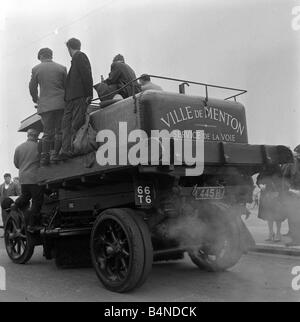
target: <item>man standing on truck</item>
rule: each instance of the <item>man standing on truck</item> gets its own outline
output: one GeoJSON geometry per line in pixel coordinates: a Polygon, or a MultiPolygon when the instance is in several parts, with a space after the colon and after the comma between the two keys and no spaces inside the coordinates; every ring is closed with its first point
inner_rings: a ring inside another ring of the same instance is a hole
{"type": "Polygon", "coordinates": [[[15,151],[14,158],[14,163],[17,169],[19,169],[19,178],[21,186],[21,196],[16,200],[15,205],[18,208],[22,209],[26,208],[29,204],[30,200],[32,201],[30,209],[28,211],[29,224],[28,231],[32,233],[39,224],[40,216],[40,212],[43,202],[44,191],[43,187],[38,185],[38,179],[37,174],[39,166],[38,138],[39,134],[35,129],[29,129],[27,133],[27,141],[17,147],[15,151]]]}
{"type": "Polygon", "coordinates": [[[70,55],[72,58],[71,67],[67,76],[65,92],[65,100],[67,103],[64,113],[62,124],[63,131],[62,148],[59,156],[56,160],[65,160],[72,157],[72,143],[77,131],[81,128],[84,123],[86,118],[87,108],[93,97],[93,82],[91,66],[87,55],[81,51],[81,43],[78,39],[72,38],[66,43],[70,55]]]}
{"type": "Polygon", "coordinates": [[[54,161],[54,159],[60,151],[62,138],[61,130],[61,126],[65,105],[64,97],[65,93],[65,84],[67,75],[67,71],[66,67],[56,63],[52,60],[53,56],[52,50],[48,48],[42,48],[38,53],[38,59],[42,62],[32,69],[32,74],[29,86],[30,92],[34,103],[37,104],[37,112],[41,117],[44,130],[44,134],[42,140],[42,150],[40,162],[41,166],[45,166],[54,161]],[[38,97],[38,85],[40,89],[40,94],[38,97]]]}
{"type": "Polygon", "coordinates": [[[119,91],[119,94],[124,98],[131,97],[135,92],[135,94],[141,91],[139,84],[135,81],[133,81],[137,78],[134,70],[130,66],[125,63],[125,59],[122,55],[118,54],[118,55],[114,57],[113,62],[111,66],[111,71],[108,78],[104,82],[110,85],[115,85],[117,89],[121,89],[125,85],[131,82],[131,84],[119,91]]]}

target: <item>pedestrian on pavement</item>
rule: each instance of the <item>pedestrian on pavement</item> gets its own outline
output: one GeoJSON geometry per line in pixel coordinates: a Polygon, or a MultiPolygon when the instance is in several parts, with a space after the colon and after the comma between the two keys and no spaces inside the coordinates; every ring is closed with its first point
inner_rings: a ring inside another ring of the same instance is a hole
{"type": "MultiPolygon", "coordinates": [[[[19,196],[21,193],[19,186],[13,182],[11,178],[11,174],[7,173],[5,174],[4,175],[4,183],[0,185],[0,203],[2,206],[2,202],[6,199],[12,196],[19,196]]],[[[2,220],[3,226],[4,228],[6,221],[6,212],[1,209],[2,220]]]]}
{"type": "Polygon", "coordinates": [[[33,68],[29,87],[33,102],[36,104],[37,112],[41,117],[44,134],[41,141],[41,157],[40,162],[42,166],[48,165],[49,161],[53,162],[60,150],[62,139],[62,119],[65,107],[64,94],[65,96],[65,84],[67,75],[67,71],[66,67],[53,61],[53,53],[51,49],[47,48],[41,48],[38,53],[38,59],[42,62],[33,68]],[[39,88],[39,95],[38,92],[38,86],[39,88]]]}
{"type": "Polygon", "coordinates": [[[85,122],[86,118],[87,109],[93,97],[93,82],[91,66],[87,55],[81,51],[81,43],[78,39],[72,38],[66,43],[70,55],[72,58],[71,67],[67,76],[65,92],[65,100],[67,104],[64,112],[62,124],[63,131],[62,144],[62,148],[59,156],[56,160],[65,160],[72,157],[72,142],[77,132],[85,122]]]}
{"type": "Polygon", "coordinates": [[[269,232],[266,241],[280,242],[282,238],[281,234],[281,230],[282,222],[286,219],[286,215],[283,210],[283,206],[281,202],[282,182],[281,169],[278,167],[271,169],[267,172],[261,173],[257,178],[257,185],[261,190],[259,206],[258,218],[268,222],[268,228],[269,232]],[[274,222],[276,226],[276,234],[274,231],[274,222]]]}
{"type": "Polygon", "coordinates": [[[284,185],[287,190],[284,202],[288,220],[289,231],[287,235],[285,235],[292,239],[286,243],[287,246],[300,245],[300,144],[294,150],[294,163],[288,164],[283,165],[282,170],[284,181],[284,185]]]}

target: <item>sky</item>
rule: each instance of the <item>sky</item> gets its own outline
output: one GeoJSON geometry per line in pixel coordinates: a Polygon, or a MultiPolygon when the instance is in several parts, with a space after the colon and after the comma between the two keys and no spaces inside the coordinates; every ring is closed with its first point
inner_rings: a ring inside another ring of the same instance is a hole
{"type": "MultiPolygon", "coordinates": [[[[282,144],[293,147],[300,143],[300,31],[297,27],[297,11],[300,15],[300,0],[115,0],[0,0],[0,71],[0,145],[1,149],[0,172],[10,172],[17,176],[17,171],[13,165],[13,155],[16,146],[26,140],[26,134],[17,132],[21,120],[35,112],[28,89],[32,66],[38,64],[37,53],[41,47],[51,47],[54,52],[54,60],[70,68],[70,59],[64,43],[71,37],[79,38],[82,43],[82,49],[90,58],[95,83],[100,81],[100,75],[108,76],[112,58],[119,53],[123,54],[128,64],[135,70],[137,75],[146,73],[246,89],[249,93],[239,98],[246,108],[249,143],[258,144],[282,144]]],[[[178,90],[175,86],[162,81],[155,81],[166,90],[178,90]]],[[[203,95],[203,89],[191,86],[186,93],[203,95]]],[[[212,96],[225,95],[212,92],[212,96]]]]}

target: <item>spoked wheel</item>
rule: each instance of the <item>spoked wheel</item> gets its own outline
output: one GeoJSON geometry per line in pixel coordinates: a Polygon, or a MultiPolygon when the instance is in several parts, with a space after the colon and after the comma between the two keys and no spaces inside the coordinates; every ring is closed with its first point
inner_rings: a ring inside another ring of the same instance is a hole
{"type": "Polygon", "coordinates": [[[105,287],[110,290],[116,292],[127,292],[142,285],[145,281],[151,270],[153,259],[153,252],[151,239],[149,230],[143,219],[142,214],[129,209],[110,209],[105,211],[99,216],[94,225],[91,236],[91,253],[92,261],[98,277],[105,287]]]}
{"type": "Polygon", "coordinates": [[[16,211],[11,211],[7,219],[5,227],[5,231],[4,235],[7,254],[12,261],[17,264],[24,264],[28,262],[31,258],[33,254],[35,245],[33,238],[26,230],[26,224],[25,219],[23,213],[16,211]]]}
{"type": "Polygon", "coordinates": [[[226,270],[235,265],[241,257],[243,253],[240,243],[240,229],[237,220],[233,215],[229,213],[230,209],[223,205],[223,208],[215,208],[216,212],[206,218],[206,235],[200,248],[193,248],[189,250],[189,255],[193,263],[196,264],[199,268],[214,272],[226,270]]]}

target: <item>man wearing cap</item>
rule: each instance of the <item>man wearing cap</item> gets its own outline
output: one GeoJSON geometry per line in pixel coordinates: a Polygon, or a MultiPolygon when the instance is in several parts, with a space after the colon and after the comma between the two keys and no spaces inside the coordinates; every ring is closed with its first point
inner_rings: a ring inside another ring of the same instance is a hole
{"type": "Polygon", "coordinates": [[[289,246],[296,245],[300,245],[300,144],[294,150],[294,163],[288,164],[283,165],[282,169],[282,173],[286,187],[289,191],[287,193],[285,197],[287,215],[288,219],[289,231],[287,235],[291,238],[291,241],[286,243],[289,246]]]}
{"type": "Polygon", "coordinates": [[[39,218],[40,212],[43,202],[44,191],[43,187],[39,186],[38,183],[37,173],[39,168],[39,163],[38,140],[39,133],[33,129],[29,129],[27,133],[27,141],[18,146],[15,151],[14,158],[14,163],[17,169],[19,169],[19,179],[21,186],[21,196],[16,200],[15,204],[18,208],[22,209],[28,206],[30,200],[32,201],[30,209],[28,210],[29,226],[29,231],[33,230],[35,226],[39,226],[39,218]]]}
{"type": "Polygon", "coordinates": [[[3,199],[12,196],[18,196],[20,195],[20,191],[19,187],[16,183],[12,181],[11,176],[11,174],[7,173],[5,174],[4,175],[4,183],[0,185],[0,201],[1,203],[3,199]]]}
{"type": "Polygon", "coordinates": [[[61,147],[62,137],[61,129],[62,119],[65,107],[65,103],[64,99],[65,93],[65,85],[67,74],[66,67],[52,61],[53,55],[52,50],[48,48],[42,48],[38,53],[38,59],[42,62],[33,68],[29,88],[33,101],[37,106],[37,112],[41,117],[42,122],[44,129],[44,133],[42,141],[41,166],[49,165],[49,161],[53,162],[61,147]],[[38,86],[39,88],[39,95],[38,92],[38,86]]]}
{"type": "Polygon", "coordinates": [[[140,76],[139,83],[141,86],[142,91],[151,90],[155,90],[162,91],[162,87],[161,87],[158,85],[153,83],[151,80],[150,76],[146,74],[144,74],[140,76]]]}
{"type": "Polygon", "coordinates": [[[3,226],[5,226],[6,218],[6,213],[3,211],[2,202],[6,199],[12,196],[19,196],[21,192],[18,185],[14,183],[11,179],[11,174],[7,173],[5,174],[4,175],[4,183],[0,185],[0,201],[2,210],[1,212],[2,216],[2,220],[3,226]]]}
{"type": "Polygon", "coordinates": [[[141,91],[140,87],[137,81],[133,81],[137,78],[134,70],[130,66],[125,63],[125,59],[122,55],[118,54],[118,55],[114,57],[113,62],[111,66],[111,71],[108,78],[104,82],[109,85],[115,85],[117,89],[121,89],[125,85],[131,82],[133,82],[123,89],[118,92],[124,98],[130,97],[135,93],[137,93],[141,91]]]}

